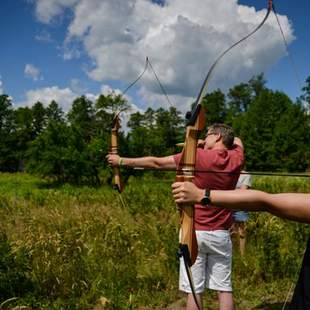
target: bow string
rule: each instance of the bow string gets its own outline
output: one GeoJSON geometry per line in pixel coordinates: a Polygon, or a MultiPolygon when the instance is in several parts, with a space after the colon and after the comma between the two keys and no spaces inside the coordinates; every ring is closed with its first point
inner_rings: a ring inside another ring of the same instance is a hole
{"type": "MultiPolygon", "coordinates": [[[[111,134],[110,143],[109,154],[118,155],[118,134],[121,127],[121,122],[120,115],[125,109],[117,111],[113,118],[111,128],[111,134]]],[[[121,95],[124,96],[129,90],[131,88],[141,79],[149,67],[152,71],[155,77],[160,89],[165,97],[170,106],[174,106],[173,105],[157,74],[148,57],[146,57],[145,66],[143,70],[133,82],[131,83],[122,91],[121,95]]],[[[120,169],[119,167],[113,167],[113,188],[117,190],[120,194],[123,190],[123,184],[121,180],[120,169]]]]}

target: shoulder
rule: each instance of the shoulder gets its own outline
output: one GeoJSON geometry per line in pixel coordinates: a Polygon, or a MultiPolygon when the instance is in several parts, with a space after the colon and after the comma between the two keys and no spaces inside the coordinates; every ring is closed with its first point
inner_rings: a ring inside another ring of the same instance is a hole
{"type": "Polygon", "coordinates": [[[240,157],[244,157],[244,150],[242,146],[235,144],[232,148],[227,151],[232,155],[238,156],[240,157]]]}
{"type": "Polygon", "coordinates": [[[244,151],[243,146],[236,144],[235,143],[231,149],[232,150],[238,152],[242,152],[243,154],[244,151]]]}

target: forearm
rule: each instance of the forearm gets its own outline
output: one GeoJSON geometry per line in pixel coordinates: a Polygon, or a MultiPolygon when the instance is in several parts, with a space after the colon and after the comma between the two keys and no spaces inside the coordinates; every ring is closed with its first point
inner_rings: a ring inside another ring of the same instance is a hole
{"type": "Polygon", "coordinates": [[[210,195],[211,203],[216,206],[223,207],[228,209],[237,210],[260,211],[267,211],[267,207],[266,203],[268,194],[264,192],[255,190],[211,190],[210,195]]]}
{"type": "Polygon", "coordinates": [[[300,222],[310,223],[310,194],[302,193],[282,193],[280,194],[269,194],[267,204],[268,202],[268,210],[269,212],[281,217],[300,222]]]}
{"type": "Polygon", "coordinates": [[[153,169],[176,169],[176,164],[173,156],[160,157],[146,156],[148,157],[132,158],[128,158],[124,157],[120,158],[120,164],[125,166],[132,167],[148,168],[153,169]]]}
{"type": "Polygon", "coordinates": [[[157,169],[161,168],[160,164],[156,157],[148,156],[149,157],[131,158],[121,157],[120,164],[121,162],[121,165],[129,167],[135,167],[148,168],[157,169]]]}
{"type": "Polygon", "coordinates": [[[210,196],[212,204],[221,207],[234,210],[261,211],[266,211],[280,217],[300,222],[310,222],[310,194],[293,193],[269,194],[261,191],[253,190],[241,191],[235,190],[227,191],[211,190],[210,196]]]}

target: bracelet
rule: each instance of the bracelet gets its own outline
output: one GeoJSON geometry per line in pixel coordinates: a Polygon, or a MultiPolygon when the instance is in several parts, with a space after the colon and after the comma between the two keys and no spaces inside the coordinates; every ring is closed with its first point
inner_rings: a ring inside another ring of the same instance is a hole
{"type": "Polygon", "coordinates": [[[120,157],[119,160],[118,165],[121,166],[123,165],[123,158],[120,157]]]}

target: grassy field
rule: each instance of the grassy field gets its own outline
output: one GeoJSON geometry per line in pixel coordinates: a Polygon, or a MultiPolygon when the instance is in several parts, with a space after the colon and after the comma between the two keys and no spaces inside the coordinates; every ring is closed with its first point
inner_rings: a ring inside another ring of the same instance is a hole
{"type": "MultiPolygon", "coordinates": [[[[130,179],[121,198],[109,185],[98,188],[73,186],[68,184],[57,185],[26,174],[0,174],[0,309],[12,309],[17,306],[22,306],[26,309],[183,309],[185,304],[183,295],[178,292],[178,263],[176,257],[179,216],[170,195],[170,182],[149,177],[130,179]]],[[[309,231],[308,226],[287,221],[263,214],[252,214],[248,226],[248,240],[245,258],[240,258],[237,246],[234,251],[233,266],[234,293],[237,309],[282,309],[291,287],[296,280],[309,231]]],[[[310,192],[310,180],[299,178],[267,177],[254,177],[254,187],[272,192],[310,192]]],[[[205,309],[217,309],[216,297],[214,293],[208,292],[205,297],[205,309]]]]}

